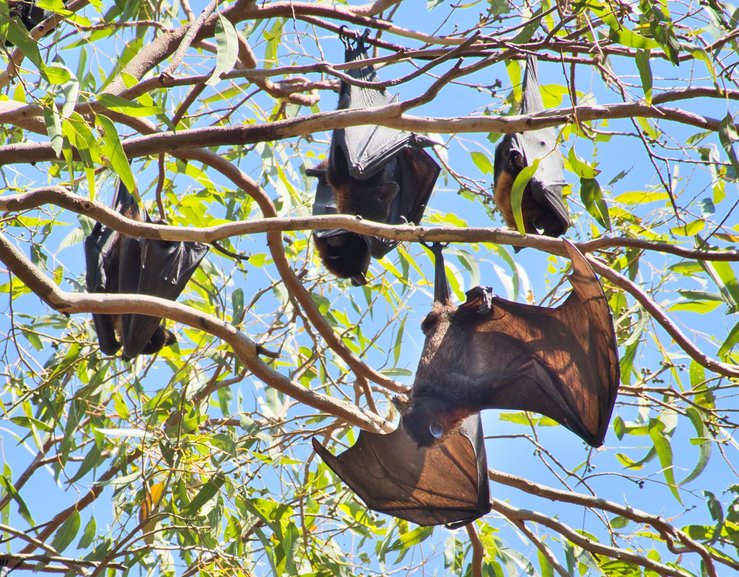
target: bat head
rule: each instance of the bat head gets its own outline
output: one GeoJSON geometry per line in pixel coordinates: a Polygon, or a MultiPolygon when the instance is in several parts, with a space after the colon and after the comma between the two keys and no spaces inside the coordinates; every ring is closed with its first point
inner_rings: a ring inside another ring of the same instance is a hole
{"type": "Polygon", "coordinates": [[[471,411],[457,410],[449,411],[449,402],[437,397],[429,396],[415,397],[408,410],[403,416],[402,423],[404,428],[414,441],[421,447],[428,447],[443,437],[450,431],[454,430],[463,419],[471,414],[471,411]]]}
{"type": "Polygon", "coordinates": [[[314,234],[315,245],[321,259],[328,270],[340,278],[351,278],[354,285],[359,286],[367,283],[366,274],[370,260],[370,246],[365,236],[341,230],[339,231],[325,231],[333,234],[324,234],[318,233],[314,234]]]}

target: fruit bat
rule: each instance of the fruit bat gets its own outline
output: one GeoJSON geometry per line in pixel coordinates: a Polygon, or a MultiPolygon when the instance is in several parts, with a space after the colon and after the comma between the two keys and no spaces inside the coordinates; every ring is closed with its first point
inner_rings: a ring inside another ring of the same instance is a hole
{"type": "MultiPolygon", "coordinates": [[[[30,31],[51,15],[51,12],[45,10],[37,6],[35,0],[10,0],[8,3],[9,16],[18,18],[26,30],[30,31]]],[[[9,47],[13,46],[12,41],[6,40],[5,45],[9,47]]],[[[52,31],[49,30],[45,33],[47,34],[52,31]]]]}
{"type": "Polygon", "coordinates": [[[411,394],[409,407],[403,418],[403,423],[411,437],[422,446],[429,446],[455,427],[456,423],[470,415],[489,408],[533,411],[549,417],[571,430],[592,446],[600,446],[605,437],[620,381],[617,345],[611,314],[602,287],[584,256],[569,241],[563,241],[573,266],[569,280],[573,289],[563,304],[553,308],[517,303],[494,296],[490,288],[476,287],[467,292],[467,301],[458,307],[451,304],[440,245],[436,245],[436,303],[421,325],[426,338],[411,394]]]}
{"type": "MultiPolygon", "coordinates": [[[[313,210],[314,215],[337,214],[357,215],[365,219],[388,224],[403,224],[420,222],[440,171],[439,166],[423,148],[432,145],[433,141],[420,135],[375,125],[366,125],[333,130],[328,160],[305,173],[319,178],[313,210]]],[[[397,242],[336,229],[316,231],[313,235],[317,250],[325,266],[339,278],[350,278],[355,286],[366,284],[366,273],[371,257],[380,258],[394,248],[397,242]]],[[[357,109],[384,106],[395,100],[383,90],[355,86],[341,80],[338,109],[357,109]]],[[[369,57],[364,43],[367,33],[352,43],[345,37],[345,62],[363,61],[369,57]]],[[[377,82],[377,76],[372,65],[346,71],[352,78],[365,82],[377,82]]]]}
{"type": "MultiPolygon", "coordinates": [[[[128,237],[97,222],[84,244],[87,272],[86,277],[87,291],[93,293],[104,293],[145,294],[175,300],[182,291],[208,250],[206,246],[196,242],[180,242],[128,237]]],[[[115,315],[93,314],[93,319],[100,349],[104,354],[113,355],[122,347],[124,359],[130,360],[141,354],[154,354],[177,341],[174,334],[165,329],[163,319],[146,315],[115,315]]],[[[142,214],[134,198],[121,182],[118,187],[113,205],[116,210],[128,218],[150,222],[148,215],[142,214]]]]}
{"type": "Polygon", "coordinates": [[[361,498],[370,509],[388,514],[422,525],[446,525],[452,529],[469,523],[491,511],[490,504],[486,456],[479,413],[462,420],[458,427],[429,447],[420,447],[408,434],[402,424],[391,434],[379,434],[361,431],[355,445],[337,456],[333,455],[314,438],[313,447],[331,469],[361,498]]]}
{"type": "MultiPolygon", "coordinates": [[[[509,228],[517,229],[511,204],[511,192],[514,181],[521,171],[538,159],[539,165],[525,188],[521,203],[521,209],[525,232],[529,234],[542,234],[553,237],[564,235],[570,224],[567,211],[562,198],[562,191],[565,185],[563,160],[557,146],[555,130],[550,127],[541,129],[506,135],[496,148],[494,166],[494,201],[509,228]]],[[[543,111],[544,107],[539,87],[536,56],[528,56],[523,84],[523,98],[520,113],[527,114],[543,111]]]]}

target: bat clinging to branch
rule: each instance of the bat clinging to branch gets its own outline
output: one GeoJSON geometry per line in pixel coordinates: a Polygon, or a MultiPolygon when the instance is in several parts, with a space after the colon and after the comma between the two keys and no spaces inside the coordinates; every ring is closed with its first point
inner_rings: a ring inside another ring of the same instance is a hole
{"type": "MultiPolygon", "coordinates": [[[[495,193],[494,197],[496,205],[502,213],[508,227],[517,230],[511,198],[514,181],[521,171],[538,160],[538,166],[525,188],[521,200],[521,212],[525,232],[531,234],[542,234],[553,237],[564,235],[570,224],[567,211],[562,198],[562,191],[565,185],[563,160],[557,146],[556,131],[552,127],[506,135],[496,148],[494,167],[495,193]]],[[[520,112],[526,114],[543,111],[544,107],[539,87],[536,56],[528,56],[523,86],[523,100],[520,112]]]]}
{"type": "MultiPolygon", "coordinates": [[[[88,291],[94,293],[122,293],[151,295],[172,300],[177,299],[208,250],[206,246],[196,242],[179,242],[127,237],[97,222],[84,244],[87,270],[86,282],[88,291]]],[[[145,315],[116,315],[94,314],[93,318],[100,348],[103,353],[113,356],[122,346],[124,359],[131,359],[140,354],[155,354],[163,348],[176,342],[174,334],[164,328],[162,318],[145,315]]],[[[118,188],[114,201],[114,208],[129,219],[144,220],[135,199],[121,183],[118,188]]]]}
{"type": "Polygon", "coordinates": [[[562,305],[552,308],[516,303],[494,296],[488,287],[476,287],[467,292],[467,301],[458,307],[450,303],[440,245],[436,245],[436,303],[422,325],[426,338],[411,395],[410,407],[402,421],[410,434],[420,445],[428,446],[454,428],[460,420],[483,409],[496,408],[532,411],[548,416],[573,431],[592,446],[600,446],[606,433],[620,380],[617,347],[612,319],[605,295],[587,260],[570,242],[564,242],[572,264],[572,273],[569,278],[573,290],[562,305]]]}
{"type": "MultiPolygon", "coordinates": [[[[440,170],[437,164],[422,148],[434,143],[430,140],[415,134],[375,125],[363,125],[333,131],[328,160],[313,169],[305,171],[309,175],[318,177],[318,185],[313,210],[313,215],[334,214],[348,214],[383,223],[394,224],[418,223],[422,217],[440,170]]],[[[322,261],[329,270],[341,278],[351,278],[354,285],[367,284],[365,275],[371,257],[380,258],[389,252],[398,243],[390,240],[370,237],[339,229],[316,231],[313,236],[322,261]]],[[[384,90],[351,85],[342,80],[338,109],[358,109],[383,106],[392,102],[392,98],[384,90]]],[[[348,63],[368,58],[363,36],[358,38],[354,47],[347,38],[345,58],[348,63]]],[[[362,82],[376,82],[377,78],[372,65],[348,70],[348,75],[362,82]]]]}

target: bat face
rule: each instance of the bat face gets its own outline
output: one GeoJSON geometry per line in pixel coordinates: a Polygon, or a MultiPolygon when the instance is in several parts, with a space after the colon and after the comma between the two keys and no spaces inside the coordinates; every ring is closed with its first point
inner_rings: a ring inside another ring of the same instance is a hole
{"type": "Polygon", "coordinates": [[[467,301],[458,308],[446,303],[437,303],[423,324],[426,340],[413,387],[410,407],[404,418],[409,433],[420,445],[428,445],[467,415],[489,408],[497,408],[534,411],[550,417],[571,430],[592,446],[600,446],[606,433],[620,380],[617,347],[610,311],[601,287],[587,261],[572,244],[566,243],[573,266],[573,273],[570,278],[573,290],[564,303],[555,309],[517,303],[493,296],[490,289],[478,286],[467,293],[467,301]]]}
{"type": "MultiPolygon", "coordinates": [[[[422,148],[434,144],[429,140],[411,133],[374,125],[364,125],[335,130],[332,135],[328,162],[305,172],[319,178],[313,214],[346,214],[360,216],[365,219],[388,224],[419,223],[440,171],[437,164],[422,148]]],[[[340,247],[318,239],[336,235],[337,231],[319,231],[314,236],[319,253],[326,267],[339,277],[352,279],[353,284],[365,284],[369,257],[381,258],[396,246],[396,242],[367,236],[365,246],[354,238],[344,237],[340,247]]],[[[394,100],[383,90],[364,88],[342,82],[340,90],[339,109],[360,109],[387,105],[394,100]]],[[[367,54],[363,38],[359,38],[354,47],[348,47],[344,57],[347,62],[367,59],[367,54]]],[[[347,72],[358,80],[373,82],[378,80],[374,68],[367,66],[347,72]]]]}
{"type": "MultiPolygon", "coordinates": [[[[507,225],[511,228],[516,229],[510,197],[513,184],[521,170],[538,160],[537,169],[524,190],[521,208],[525,231],[529,234],[543,234],[547,236],[558,237],[566,232],[570,224],[562,193],[565,186],[563,161],[557,145],[556,133],[552,127],[522,133],[506,135],[498,145],[495,152],[494,174],[495,202],[502,214],[507,225]]],[[[521,108],[521,113],[526,114],[545,110],[539,89],[536,59],[532,57],[527,60],[526,74],[524,80],[524,98],[521,108]]]]}
{"type": "Polygon", "coordinates": [[[314,438],[313,447],[327,464],[365,503],[369,508],[423,525],[445,525],[455,528],[471,522],[490,511],[490,503],[486,457],[479,415],[475,415],[461,422],[459,426],[430,448],[419,447],[401,424],[393,433],[383,435],[361,431],[355,446],[335,457],[314,438]]]}
{"type": "MultiPolygon", "coordinates": [[[[87,270],[87,288],[89,292],[116,294],[145,294],[175,300],[182,291],[207,251],[207,247],[198,243],[129,238],[96,222],[91,235],[84,240],[87,270]]],[[[165,346],[170,346],[176,342],[175,335],[164,328],[162,319],[145,315],[108,315],[94,314],[93,319],[101,352],[113,356],[122,346],[124,360],[130,360],[141,354],[155,354],[165,346]]],[[[124,216],[140,220],[141,214],[135,200],[121,183],[117,191],[113,206],[124,216]]]]}

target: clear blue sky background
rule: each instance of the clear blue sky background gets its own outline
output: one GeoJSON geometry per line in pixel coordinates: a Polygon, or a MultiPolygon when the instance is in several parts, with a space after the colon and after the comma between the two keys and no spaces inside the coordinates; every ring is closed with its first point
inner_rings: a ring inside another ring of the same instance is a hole
{"type": "MultiPolygon", "coordinates": [[[[543,464],[558,461],[569,470],[588,460],[591,466],[590,485],[598,496],[661,515],[678,526],[707,518],[702,490],[722,493],[736,478],[724,461],[715,454],[706,472],[681,493],[685,503],[679,504],[667,490],[656,459],[647,465],[647,482],[641,487],[629,478],[614,456],[617,451],[637,460],[651,448],[650,438],[627,436],[621,443],[611,429],[606,439],[606,450],[592,451],[563,427],[537,428],[541,444],[552,456],[541,460],[530,442],[522,437],[531,431],[502,421],[497,410],[484,413],[489,466],[549,485],[557,484],[553,472],[543,464]]],[[[492,286],[497,294],[541,302],[561,276],[548,270],[553,262],[561,268],[565,262],[529,248],[515,255],[506,247],[517,266],[515,272],[491,250],[479,251],[479,280],[462,269],[454,255],[461,245],[448,250],[448,263],[460,269],[459,279],[464,291],[478,283],[492,286]],[[511,276],[515,274],[522,291],[514,292],[511,276]]],[[[599,180],[612,199],[626,191],[650,189],[658,184],[651,164],[635,139],[615,136],[609,143],[598,144],[599,180]],[[611,187],[606,185],[625,169],[628,173],[611,187]]],[[[536,498],[494,483],[490,490],[495,498],[508,499],[515,506],[534,509],[557,517],[574,528],[597,532],[601,539],[607,539],[592,512],[536,498]]],[[[472,226],[501,226],[500,218],[492,220],[479,206],[457,195],[458,185],[442,174],[426,215],[429,222],[435,213],[453,212],[472,226]]],[[[433,103],[411,112],[415,115],[454,116],[480,113],[497,105],[485,90],[476,93],[465,87],[448,86],[433,103]]],[[[22,494],[34,496],[27,504],[38,522],[79,497],[78,491],[68,489],[63,479],[55,481],[50,469],[46,475],[36,475],[22,494]]],[[[412,270],[417,290],[412,293],[400,365],[414,372],[424,338],[417,328],[431,305],[431,287],[412,270]]],[[[441,135],[448,144],[446,155],[454,171],[492,186],[492,174],[482,175],[470,159],[470,151],[484,151],[492,161],[495,144],[476,134],[441,135]]],[[[64,288],[69,289],[82,280],[83,264],[81,243],[60,250],[59,244],[70,228],[61,228],[43,249],[66,268],[64,288]]],[[[36,452],[18,443],[14,425],[0,422],[0,460],[13,466],[13,477],[18,475],[36,452]]],[[[445,11],[426,13],[421,2],[405,2],[398,12],[397,24],[432,32],[445,11]]],[[[676,478],[681,479],[694,467],[698,451],[690,444],[691,428],[682,425],[672,441],[675,452],[676,478]]],[[[580,205],[576,176],[569,172],[566,177],[574,186],[569,205],[576,224],[567,237],[586,240],[594,228],[605,234],[580,205]]],[[[617,102],[616,95],[605,89],[602,78],[578,66],[577,88],[583,96],[599,103],[617,102]]],[[[433,538],[403,562],[418,561],[419,552],[432,557],[426,569],[443,574],[442,553],[449,531],[438,527],[433,538]]],[[[698,326],[710,336],[725,335],[736,320],[717,313],[709,314],[698,324],[689,312],[672,315],[689,326],[698,326]]],[[[687,83],[699,68],[689,64],[678,67],[652,60],[656,85],[675,86],[682,78],[687,83]]],[[[698,168],[694,174],[681,174],[690,187],[682,199],[695,195],[694,213],[700,213],[699,201],[710,194],[710,176],[698,168]]],[[[498,93],[506,95],[512,86],[503,65],[497,65],[464,80],[489,86],[499,78],[503,87],[498,93]]],[[[234,387],[234,398],[243,397],[245,410],[263,400],[264,387],[248,379],[234,387]]],[[[561,85],[565,82],[562,65],[540,62],[541,84],[561,85]]],[[[113,520],[109,499],[101,498],[83,516],[94,515],[100,528],[113,520]]],[[[720,119],[726,112],[724,103],[695,101],[680,105],[720,119]]],[[[657,254],[648,257],[655,277],[643,266],[640,280],[647,286],[662,274],[667,258],[657,254]]],[[[341,43],[329,33],[321,32],[326,60],[342,61],[341,43]]],[[[640,83],[631,63],[614,59],[612,65],[622,81],[640,83]]],[[[638,417],[633,397],[621,397],[615,412],[627,421],[638,417]]],[[[415,95],[430,83],[425,77],[395,89],[402,100],[415,95]]],[[[652,368],[660,359],[654,343],[647,342],[637,365],[652,368]]],[[[264,235],[238,241],[239,250],[265,254],[264,235]]],[[[24,297],[15,308],[41,316],[47,312],[33,297],[24,297]]],[[[259,154],[245,156],[242,167],[258,180],[262,169],[259,154]]],[[[433,267],[422,248],[406,247],[417,259],[430,280],[433,267]]],[[[668,127],[673,141],[680,143],[697,131],[673,124],[668,127]]],[[[577,155],[589,161],[594,150],[582,139],[575,144],[577,155]]],[[[399,77],[411,68],[401,65],[379,73],[383,79],[399,77]]],[[[332,110],[337,102],[334,94],[323,93],[320,110],[332,110]]],[[[44,183],[44,167],[18,167],[31,171],[30,180],[44,183]]],[[[300,185],[300,171],[314,162],[294,160],[295,184],[300,185]]],[[[513,530],[492,515],[486,520],[510,536],[513,530]]],[[[380,366],[387,360],[383,352],[369,355],[370,364],[380,366]]],[[[0,319],[0,334],[9,334],[8,308],[0,319]]],[[[631,131],[627,121],[612,121],[607,129],[631,131]]],[[[532,544],[520,545],[533,561],[537,552],[532,544]]],[[[154,167],[147,168],[141,180],[153,182],[154,167]]],[[[13,505],[8,522],[15,526],[19,518],[13,505]]],[[[317,153],[324,152],[328,134],[316,146],[317,153]]],[[[74,225],[76,216],[65,212],[61,218],[74,225]]],[[[658,329],[661,344],[669,346],[670,340],[658,329]]],[[[112,194],[112,181],[102,197],[107,201],[112,194]]],[[[573,144],[572,138],[562,145],[565,155],[573,144]]],[[[687,366],[688,362],[675,348],[677,360],[687,366]]],[[[372,263],[375,274],[382,272],[382,263],[372,263]]],[[[264,287],[242,286],[247,294],[264,287]]],[[[193,1],[193,9],[197,12],[206,3],[193,1]]],[[[699,346],[709,347],[708,339],[698,338],[699,346]]],[[[281,191],[267,188],[271,197],[278,197],[281,191]]],[[[198,186],[179,177],[183,187],[198,186]]],[[[261,57],[265,48],[255,43],[257,54],[261,57]]],[[[690,287],[687,283],[677,288],[699,288],[700,282],[690,287]]],[[[334,306],[347,305],[338,296],[334,306]]],[[[476,11],[468,10],[470,21],[476,17],[476,11]]],[[[583,488],[571,483],[571,489],[584,492],[583,488]]],[[[736,446],[726,447],[736,458],[736,446]]],[[[549,540],[559,558],[562,552],[549,540]]],[[[466,542],[466,533],[459,531],[459,538],[466,542]]],[[[645,213],[654,209],[652,205],[644,207],[645,213]]],[[[632,97],[642,96],[637,88],[632,97]]],[[[213,64],[209,57],[204,69],[213,64]]],[[[715,355],[715,347],[706,351],[715,355]]]]}

